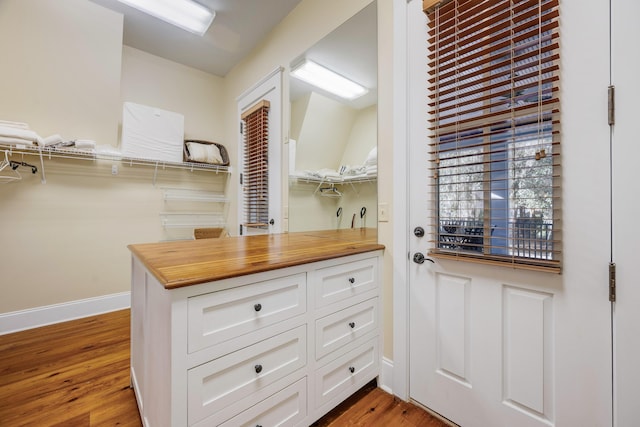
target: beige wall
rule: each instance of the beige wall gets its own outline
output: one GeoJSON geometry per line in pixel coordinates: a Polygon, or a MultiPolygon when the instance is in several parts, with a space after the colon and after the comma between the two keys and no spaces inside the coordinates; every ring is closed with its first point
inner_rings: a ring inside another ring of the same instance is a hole
{"type": "Polygon", "coordinates": [[[345,149],[349,142],[349,136],[357,115],[358,111],[343,104],[316,93],[312,93],[308,102],[303,121],[297,140],[296,157],[296,170],[315,170],[326,168],[337,170],[340,166],[340,162],[345,149]]]}
{"type": "Polygon", "coordinates": [[[116,139],[119,101],[123,19],[120,15],[84,0],[3,0],[0,4],[0,51],[2,55],[2,65],[0,69],[0,119],[27,121],[31,128],[43,136],[58,134],[70,139],[93,139],[100,143],[110,143],[116,139]]]}
{"type": "Polygon", "coordinates": [[[185,119],[185,138],[200,139],[224,143],[224,126],[225,122],[223,105],[224,93],[224,79],[147,53],[128,46],[123,46],[121,97],[122,102],[132,102],[155,107],[184,114],[185,119]]]}
{"type": "MultiPolygon", "coordinates": [[[[57,132],[67,139],[91,138],[99,144],[118,146],[118,131],[122,115],[122,99],[183,113],[185,117],[185,134],[189,137],[224,142],[223,79],[168,61],[122,45],[122,16],[85,0],[1,0],[0,5],[0,46],[3,56],[0,84],[0,119],[26,122],[43,137],[57,132]]],[[[188,237],[191,231],[162,228],[159,212],[219,208],[164,201],[162,187],[205,188],[212,191],[224,191],[227,176],[204,172],[158,171],[154,187],[154,168],[146,166],[131,167],[118,161],[45,160],[46,184],[40,184],[40,176],[22,172],[22,181],[0,186],[0,229],[3,245],[0,269],[3,278],[0,282],[0,314],[8,312],[130,291],[130,255],[127,244],[188,237]],[[112,163],[118,166],[118,175],[111,175],[112,163]]],[[[24,160],[40,166],[38,157],[26,156],[24,160]]]]}

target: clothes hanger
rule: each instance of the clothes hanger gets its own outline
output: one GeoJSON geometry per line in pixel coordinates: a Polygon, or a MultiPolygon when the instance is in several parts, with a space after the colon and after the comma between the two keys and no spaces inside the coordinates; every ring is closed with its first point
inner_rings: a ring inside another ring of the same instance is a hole
{"type": "Polygon", "coordinates": [[[11,168],[15,171],[19,166],[23,166],[30,167],[32,171],[32,172],[34,175],[37,171],[37,167],[28,163],[22,161],[20,162],[14,161],[10,161],[11,168]]]}
{"type": "Polygon", "coordinates": [[[0,171],[4,170],[6,167],[10,165],[10,163],[8,159],[8,151],[6,150],[4,151],[5,157],[4,155],[4,160],[0,162],[0,171]]]}
{"type": "Polygon", "coordinates": [[[17,166],[13,168],[13,162],[8,160],[8,153],[9,152],[5,151],[5,158],[0,164],[0,172],[8,167],[6,166],[10,166],[10,169],[13,173],[13,175],[0,175],[0,183],[8,183],[14,181],[21,180],[22,176],[20,174],[17,170],[17,166]]]}
{"type": "Polygon", "coordinates": [[[337,198],[342,196],[342,193],[333,185],[332,185],[328,187],[323,187],[319,189],[320,193],[321,196],[328,197],[333,197],[337,198]]]}

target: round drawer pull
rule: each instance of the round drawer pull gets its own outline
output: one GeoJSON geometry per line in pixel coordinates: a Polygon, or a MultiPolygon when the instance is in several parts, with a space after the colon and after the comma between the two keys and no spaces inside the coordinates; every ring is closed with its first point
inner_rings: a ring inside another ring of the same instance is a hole
{"type": "Polygon", "coordinates": [[[352,372],[352,375],[355,371],[355,367],[351,366],[348,368],[351,374],[352,372]]]}
{"type": "Polygon", "coordinates": [[[262,307],[260,303],[254,305],[254,310],[257,312],[261,311],[262,307]]]}
{"type": "Polygon", "coordinates": [[[262,365],[258,364],[259,365],[255,365],[255,372],[259,374],[262,370],[263,369],[262,365]]]}
{"type": "Polygon", "coordinates": [[[354,284],[355,282],[355,278],[353,277],[349,277],[351,278],[348,278],[349,283],[354,284]]]}
{"type": "Polygon", "coordinates": [[[349,325],[352,329],[355,328],[355,322],[349,322],[349,325]]]}

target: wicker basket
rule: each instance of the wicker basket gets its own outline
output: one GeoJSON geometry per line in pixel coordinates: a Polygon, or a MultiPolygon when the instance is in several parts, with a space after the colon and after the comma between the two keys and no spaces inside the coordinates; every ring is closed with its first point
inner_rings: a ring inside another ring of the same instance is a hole
{"type": "Polygon", "coordinates": [[[206,162],[201,162],[195,161],[190,159],[190,154],[187,145],[188,142],[203,144],[213,144],[219,149],[222,160],[222,163],[218,164],[221,166],[229,166],[230,162],[229,161],[229,157],[226,148],[221,144],[215,142],[200,140],[195,140],[191,139],[185,140],[183,145],[184,151],[184,162],[202,163],[206,162]]]}

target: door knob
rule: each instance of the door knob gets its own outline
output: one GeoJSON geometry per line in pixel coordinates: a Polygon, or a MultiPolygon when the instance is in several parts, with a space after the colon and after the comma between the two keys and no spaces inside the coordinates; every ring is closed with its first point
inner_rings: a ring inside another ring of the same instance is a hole
{"type": "Polygon", "coordinates": [[[418,252],[416,252],[413,256],[413,262],[418,264],[422,264],[426,261],[428,261],[435,264],[434,260],[430,258],[425,257],[422,253],[418,252]]]}

